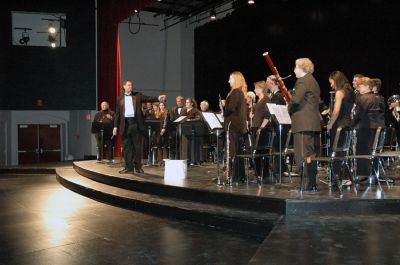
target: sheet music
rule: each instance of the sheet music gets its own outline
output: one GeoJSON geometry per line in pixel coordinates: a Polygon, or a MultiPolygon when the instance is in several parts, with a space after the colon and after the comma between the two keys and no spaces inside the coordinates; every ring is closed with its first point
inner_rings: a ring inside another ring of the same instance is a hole
{"type": "Polygon", "coordinates": [[[279,105],[271,103],[267,103],[267,106],[271,114],[275,116],[279,124],[291,124],[291,119],[287,109],[287,106],[285,105],[279,105]]]}
{"type": "Polygon", "coordinates": [[[175,120],[173,121],[176,123],[178,123],[185,119],[187,116],[181,116],[179,117],[175,120]]]}
{"type": "Polygon", "coordinates": [[[223,128],[221,123],[219,121],[216,115],[217,114],[215,114],[211,112],[202,112],[204,119],[209,126],[211,130],[217,129],[221,129],[223,128]]]}
{"type": "Polygon", "coordinates": [[[224,122],[224,118],[222,113],[217,113],[216,115],[220,123],[223,123],[224,122]]]}

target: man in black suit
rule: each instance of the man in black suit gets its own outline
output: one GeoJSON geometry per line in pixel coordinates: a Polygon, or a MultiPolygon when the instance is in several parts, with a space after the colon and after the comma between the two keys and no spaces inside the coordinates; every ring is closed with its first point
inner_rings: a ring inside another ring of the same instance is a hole
{"type": "Polygon", "coordinates": [[[133,173],[134,169],[138,173],[143,173],[141,159],[142,149],[141,151],[142,143],[141,145],[142,135],[145,131],[142,109],[141,107],[143,102],[148,102],[165,101],[167,96],[163,95],[158,97],[146,96],[138,92],[132,92],[133,88],[133,83],[130,79],[123,82],[123,95],[118,97],[117,97],[115,118],[114,123],[113,135],[116,136],[118,128],[121,130],[122,138],[123,154],[125,162],[125,168],[118,173],[133,173]]]}
{"type": "Polygon", "coordinates": [[[313,159],[317,153],[316,147],[317,139],[317,135],[321,130],[321,118],[319,110],[320,94],[320,89],[319,85],[313,76],[314,66],[310,59],[306,58],[301,58],[296,60],[296,66],[294,70],[297,79],[289,108],[291,113],[292,125],[292,130],[294,138],[294,148],[296,165],[300,167],[305,161],[305,167],[303,169],[309,179],[309,191],[317,191],[316,177],[317,173],[317,163],[313,159]]]}

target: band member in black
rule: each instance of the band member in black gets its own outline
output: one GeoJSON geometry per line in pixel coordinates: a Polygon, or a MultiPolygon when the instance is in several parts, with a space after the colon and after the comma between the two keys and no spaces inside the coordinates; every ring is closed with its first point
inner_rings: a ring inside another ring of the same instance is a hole
{"type": "Polygon", "coordinates": [[[291,113],[292,125],[292,130],[294,137],[294,147],[296,164],[301,167],[305,163],[304,173],[309,179],[309,191],[317,191],[316,174],[317,176],[317,162],[312,160],[317,155],[316,145],[318,137],[317,136],[321,129],[319,106],[320,94],[320,89],[319,85],[313,76],[314,66],[310,59],[306,58],[301,58],[296,60],[294,72],[297,79],[289,108],[291,113]]]}
{"type": "Polygon", "coordinates": [[[202,117],[201,118],[201,113],[197,108],[197,102],[192,98],[190,97],[185,100],[185,107],[181,113],[181,116],[186,116],[186,120],[182,126],[183,130],[182,141],[182,158],[184,159],[188,158],[191,165],[196,165],[200,163],[200,152],[201,138],[202,136],[200,131],[200,127],[204,127],[202,123],[191,123],[191,121],[201,121],[202,117]]]}
{"type": "MultiPolygon", "coordinates": [[[[258,130],[262,129],[269,125],[271,116],[266,103],[272,103],[267,95],[268,93],[265,81],[259,81],[254,84],[254,88],[255,93],[258,98],[258,100],[254,108],[254,114],[252,114],[252,126],[251,130],[253,134],[253,139],[256,139],[256,135],[258,130]]],[[[268,166],[269,161],[266,161],[264,165],[262,163],[264,160],[261,158],[256,158],[254,162],[255,162],[255,170],[258,176],[264,178],[268,176],[269,167],[268,166]],[[261,172],[264,172],[264,176],[261,176],[261,172]],[[263,166],[263,171],[262,169],[263,166]]]]}
{"type": "Polygon", "coordinates": [[[97,144],[98,154],[97,160],[102,160],[103,156],[103,147],[106,146],[107,148],[107,159],[111,162],[114,158],[114,138],[112,136],[114,121],[115,112],[111,111],[109,108],[109,104],[107,101],[103,101],[100,106],[101,106],[101,110],[98,112],[96,114],[93,121],[95,123],[101,124],[102,129],[104,133],[96,133],[95,136],[97,144]]]}
{"type": "Polygon", "coordinates": [[[394,128],[396,136],[397,145],[400,145],[400,95],[392,95],[392,96],[388,98],[387,102],[389,110],[385,115],[386,119],[386,126],[394,128]]]}
{"type": "Polygon", "coordinates": [[[116,136],[118,128],[121,130],[122,138],[123,154],[125,162],[125,168],[119,172],[122,173],[134,173],[134,169],[138,173],[143,173],[141,160],[142,152],[142,136],[145,132],[144,119],[141,106],[143,102],[165,101],[167,96],[163,95],[158,97],[146,96],[138,92],[132,92],[133,88],[133,83],[130,79],[123,82],[123,95],[117,98],[117,106],[114,124],[113,135],[116,136]]]}
{"type": "Polygon", "coordinates": [[[247,107],[245,97],[246,92],[247,94],[247,85],[243,75],[241,72],[236,71],[231,73],[229,80],[229,82],[231,89],[226,98],[227,101],[221,100],[221,108],[224,107],[224,128],[226,132],[229,130],[228,140],[229,138],[229,150],[226,154],[231,161],[233,160],[232,169],[227,169],[230,173],[234,182],[238,181],[243,169],[239,164],[238,160],[235,159],[236,155],[241,153],[241,144],[243,136],[247,131],[246,124],[247,107]]]}
{"type": "MultiPolygon", "coordinates": [[[[356,131],[357,136],[356,153],[358,155],[370,155],[372,151],[372,145],[377,127],[385,128],[385,102],[383,101],[383,97],[377,97],[372,91],[372,87],[374,86],[374,82],[369,77],[361,77],[358,82],[359,86],[358,88],[359,94],[356,98],[354,108],[353,126],[356,131]]],[[[357,173],[360,181],[365,180],[369,174],[371,169],[369,167],[369,161],[365,159],[359,159],[357,162],[357,173]]]]}
{"type": "MultiPolygon", "coordinates": [[[[349,128],[351,125],[351,113],[354,103],[355,99],[355,95],[352,87],[346,76],[340,71],[335,71],[330,74],[329,78],[329,82],[332,89],[335,93],[333,110],[330,116],[329,122],[327,125],[327,129],[329,133],[331,141],[332,145],[336,135],[337,128],[341,127],[344,128],[349,128]]],[[[351,180],[347,176],[342,176],[345,178],[342,183],[344,186],[348,186],[352,184],[351,180]]],[[[339,174],[340,170],[340,163],[334,163],[334,172],[339,174]]]]}
{"type": "Polygon", "coordinates": [[[157,118],[160,119],[160,130],[158,140],[158,160],[161,166],[165,164],[163,159],[164,159],[168,158],[169,136],[169,130],[170,124],[169,126],[170,121],[169,112],[166,106],[166,102],[160,102],[159,105],[159,113],[157,114],[157,118]]]}
{"type": "MultiPolygon", "coordinates": [[[[269,91],[270,98],[272,103],[279,105],[286,105],[286,101],[283,94],[279,88],[278,83],[278,78],[274,75],[269,75],[266,80],[266,84],[269,91]]],[[[277,121],[271,118],[271,124],[275,131],[276,131],[276,135],[273,146],[273,152],[283,152],[285,145],[287,134],[291,125],[281,125],[281,131],[279,131],[279,125],[277,121]],[[279,137],[280,134],[280,139],[279,137]]],[[[287,171],[287,166],[285,161],[285,157],[281,157],[281,164],[278,158],[274,158],[273,169],[274,174],[279,175],[287,171]]]]}

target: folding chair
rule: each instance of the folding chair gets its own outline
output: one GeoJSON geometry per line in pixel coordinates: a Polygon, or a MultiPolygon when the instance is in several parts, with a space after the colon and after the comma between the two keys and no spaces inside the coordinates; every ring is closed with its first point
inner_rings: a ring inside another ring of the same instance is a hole
{"type": "MultiPolygon", "coordinates": [[[[312,161],[322,162],[326,162],[328,167],[327,174],[328,172],[328,186],[331,188],[334,178],[340,193],[342,189],[341,180],[336,177],[336,175],[340,176],[340,172],[335,172],[334,163],[341,162],[341,169],[342,171],[346,170],[354,184],[354,180],[350,170],[349,161],[349,152],[351,147],[351,143],[353,131],[349,128],[344,128],[338,127],[336,133],[335,138],[333,142],[331,155],[327,157],[315,157],[312,161]],[[338,156],[338,153],[345,154],[338,156]]],[[[304,168],[301,181],[301,188],[303,191],[304,168]]]]}
{"type": "MultiPolygon", "coordinates": [[[[383,165],[382,160],[384,156],[383,150],[385,142],[386,131],[385,128],[378,127],[375,134],[371,152],[371,155],[357,155],[351,156],[351,158],[358,159],[365,159],[369,160],[369,171],[370,169],[369,179],[375,178],[375,179],[381,191],[382,189],[380,182],[381,180],[380,175],[381,171],[389,188],[389,182],[394,182],[387,178],[383,165]]],[[[389,156],[389,152],[385,155],[389,156]]]]}
{"type": "Polygon", "coordinates": [[[255,158],[262,158],[262,165],[259,173],[256,166],[254,167],[255,173],[256,178],[257,176],[257,182],[259,181],[262,185],[262,180],[264,173],[264,166],[266,157],[271,157],[272,148],[275,135],[274,131],[264,128],[261,129],[257,130],[255,143],[252,149],[249,153],[245,154],[240,154],[236,155],[236,159],[243,159],[247,162],[245,164],[246,178],[246,182],[249,183],[249,175],[250,159],[255,160],[255,158]],[[258,180],[258,175],[260,177],[258,180]]]}

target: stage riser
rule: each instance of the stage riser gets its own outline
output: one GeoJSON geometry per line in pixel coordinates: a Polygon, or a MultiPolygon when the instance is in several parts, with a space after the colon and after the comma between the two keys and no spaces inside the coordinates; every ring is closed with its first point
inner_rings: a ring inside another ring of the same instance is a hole
{"type": "Polygon", "coordinates": [[[71,190],[89,198],[112,205],[128,209],[163,217],[172,218],[196,223],[217,229],[231,230],[232,231],[248,235],[262,239],[270,232],[279,219],[278,214],[276,217],[269,220],[259,220],[243,219],[236,216],[229,218],[225,216],[210,213],[193,209],[185,209],[177,207],[171,207],[137,199],[135,199],[118,196],[93,189],[71,182],[57,174],[57,179],[62,185],[71,190]]]}
{"type": "Polygon", "coordinates": [[[129,179],[120,178],[113,176],[104,175],[100,173],[82,168],[74,164],[74,169],[81,175],[102,183],[121,188],[151,194],[188,200],[193,200],[199,202],[208,203],[225,206],[264,212],[271,212],[279,214],[284,214],[286,210],[286,203],[284,200],[272,198],[265,198],[250,196],[245,196],[237,194],[233,194],[204,190],[200,190],[192,188],[163,185],[158,183],[141,181],[129,179]]]}
{"type": "Polygon", "coordinates": [[[286,211],[286,216],[289,217],[307,216],[314,215],[364,215],[387,214],[400,214],[400,200],[396,199],[374,200],[342,200],[338,201],[326,200],[319,200],[317,199],[313,201],[297,201],[291,200],[287,202],[286,211]]]}

